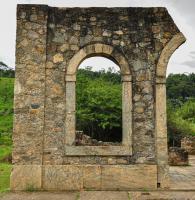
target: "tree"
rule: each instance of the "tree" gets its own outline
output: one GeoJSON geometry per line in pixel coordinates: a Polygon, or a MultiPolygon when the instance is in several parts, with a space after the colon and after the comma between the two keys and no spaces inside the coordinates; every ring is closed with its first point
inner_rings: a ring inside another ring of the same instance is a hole
{"type": "Polygon", "coordinates": [[[12,78],[15,77],[15,72],[13,68],[12,70],[12,68],[7,66],[4,62],[0,61],[0,77],[8,77],[12,78]]]}
{"type": "Polygon", "coordinates": [[[166,84],[167,90],[167,96],[169,100],[170,98],[173,102],[175,100],[179,100],[183,102],[184,102],[190,98],[195,97],[195,74],[193,73],[192,73],[188,75],[184,74],[170,74],[167,78],[166,84]]]}
{"type": "Polygon", "coordinates": [[[122,106],[121,108],[122,100],[121,93],[120,74],[114,73],[110,70],[106,72],[102,70],[98,72],[94,72],[88,68],[84,69],[78,70],[77,77],[77,83],[76,87],[77,101],[76,115],[77,119],[77,130],[83,130],[85,134],[87,134],[96,139],[104,141],[121,141],[122,133],[122,106]]]}

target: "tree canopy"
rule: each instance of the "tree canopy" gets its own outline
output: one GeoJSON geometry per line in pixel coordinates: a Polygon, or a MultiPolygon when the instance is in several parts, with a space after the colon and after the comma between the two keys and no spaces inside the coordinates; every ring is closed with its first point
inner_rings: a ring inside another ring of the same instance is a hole
{"type": "Polygon", "coordinates": [[[79,69],[77,73],[77,78],[76,93],[77,97],[76,110],[77,126],[77,130],[83,130],[85,134],[87,134],[96,139],[103,141],[121,141],[122,133],[122,99],[121,92],[122,88],[120,80],[120,73],[113,73],[110,69],[108,72],[102,71],[97,72],[93,72],[89,67],[85,69],[79,69]]]}

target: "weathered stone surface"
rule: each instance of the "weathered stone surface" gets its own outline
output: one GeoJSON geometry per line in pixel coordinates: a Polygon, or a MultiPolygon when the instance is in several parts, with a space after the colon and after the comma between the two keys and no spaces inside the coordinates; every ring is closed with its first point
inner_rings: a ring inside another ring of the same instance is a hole
{"type": "Polygon", "coordinates": [[[56,63],[63,62],[63,55],[59,53],[57,54],[53,57],[53,62],[56,63]]]}
{"type": "Polygon", "coordinates": [[[157,181],[158,179],[157,187],[163,189],[169,189],[170,187],[170,178],[169,169],[169,165],[165,164],[164,165],[162,164],[160,165],[158,165],[157,168],[158,173],[157,174],[157,181]]]}
{"type": "MultiPolygon", "coordinates": [[[[101,189],[127,189],[149,187],[155,189],[158,182],[164,189],[168,172],[167,167],[166,99],[165,81],[166,67],[171,54],[186,40],[179,31],[165,8],[54,8],[42,5],[18,5],[17,15],[16,68],[15,93],[15,108],[13,142],[13,163],[20,165],[25,164],[44,165],[43,184],[44,188],[50,190],[67,190],[87,188],[97,189],[101,185],[101,189]],[[82,61],[90,56],[105,56],[119,65],[121,71],[123,92],[123,140],[121,146],[96,146],[92,147],[84,146],[75,146],[75,130],[76,124],[75,111],[75,85],[77,69],[82,61]],[[95,165],[93,175],[93,167],[84,168],[88,164],[95,165]],[[101,170],[101,184],[99,180],[99,174],[101,170]],[[145,165],[134,165],[139,162],[145,165]],[[158,166],[157,172],[155,167],[156,162],[158,166]]],[[[29,182],[28,177],[24,175],[24,185],[18,183],[16,179],[11,180],[14,187],[24,188],[25,182],[29,182]]],[[[21,172],[17,167],[13,172],[13,176],[21,172]]]]}
{"type": "Polygon", "coordinates": [[[188,152],[181,148],[177,147],[170,147],[169,150],[169,165],[178,166],[184,166],[188,165],[188,152]]]}
{"type": "Polygon", "coordinates": [[[101,188],[101,166],[93,166],[87,165],[89,166],[84,166],[83,169],[83,188],[86,189],[100,190],[101,188]]]}
{"type": "Polygon", "coordinates": [[[66,146],[65,149],[65,155],[75,155],[79,156],[90,155],[101,155],[108,156],[123,155],[130,156],[132,153],[131,147],[128,145],[122,145],[118,146],[66,146]]]}
{"type": "Polygon", "coordinates": [[[194,192],[195,184],[195,156],[193,155],[189,155],[189,166],[182,167],[180,166],[170,166],[169,172],[170,180],[170,188],[174,190],[174,189],[179,190],[193,190],[194,192]]]}
{"type": "Polygon", "coordinates": [[[81,166],[67,165],[62,166],[62,165],[46,165],[42,167],[44,167],[43,174],[44,172],[43,179],[43,189],[48,190],[79,190],[83,188],[83,181],[82,168],[81,166]]]}
{"type": "MultiPolygon", "coordinates": [[[[89,155],[85,155],[87,156],[66,156],[63,160],[63,164],[67,165],[71,164],[80,165],[94,165],[98,163],[100,165],[110,165],[121,164],[125,165],[132,164],[134,163],[132,157],[130,156],[99,156],[93,155],[95,156],[89,155]]],[[[48,164],[53,163],[52,159],[48,160],[48,164]]]]}
{"type": "Polygon", "coordinates": [[[117,166],[102,166],[102,188],[109,190],[116,190],[120,189],[124,190],[133,189],[156,189],[157,185],[157,166],[155,165],[128,165],[122,166],[124,165],[119,165],[117,166]]]}
{"type": "Polygon", "coordinates": [[[42,173],[41,165],[15,165],[13,168],[10,179],[10,184],[11,190],[17,191],[18,190],[39,190],[41,189],[42,173]]]}
{"type": "Polygon", "coordinates": [[[187,137],[184,137],[181,141],[181,147],[183,150],[184,148],[186,152],[187,151],[190,155],[195,155],[195,137],[193,136],[189,137],[191,136],[187,137]]]}
{"type": "Polygon", "coordinates": [[[41,178],[43,177],[42,181],[44,190],[69,190],[92,189],[100,190],[109,189],[135,189],[133,188],[140,189],[156,189],[156,166],[150,165],[114,165],[116,166],[106,165],[102,166],[98,165],[47,165],[43,166],[43,176],[40,174],[42,173],[41,166],[34,165],[30,166],[21,165],[15,167],[11,177],[11,186],[13,190],[22,190],[33,189],[41,189],[41,178]],[[17,177],[18,182],[14,181],[17,177]],[[31,175],[26,176],[27,173],[31,175]],[[143,180],[145,183],[141,184],[143,180]],[[20,183],[19,180],[23,180],[20,183]]]}
{"type": "Polygon", "coordinates": [[[22,164],[35,164],[40,165],[42,161],[42,150],[44,122],[44,118],[45,74],[46,52],[46,47],[47,17],[47,13],[43,12],[48,6],[29,6],[25,7],[21,6],[18,6],[17,17],[17,37],[16,44],[17,48],[16,57],[16,82],[14,104],[15,111],[14,120],[13,140],[14,144],[13,155],[13,163],[22,164]],[[40,105],[36,108],[31,108],[33,104],[40,105]],[[39,34],[40,31],[44,34],[39,34]],[[39,17],[40,13],[42,13],[39,17]]]}

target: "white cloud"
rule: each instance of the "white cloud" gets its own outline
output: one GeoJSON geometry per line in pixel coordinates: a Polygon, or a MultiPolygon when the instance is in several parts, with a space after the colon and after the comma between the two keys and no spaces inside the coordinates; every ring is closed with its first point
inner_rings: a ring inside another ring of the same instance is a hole
{"type": "Polygon", "coordinates": [[[92,70],[94,71],[98,71],[102,69],[105,69],[106,71],[110,68],[112,68],[116,71],[119,71],[120,70],[119,66],[114,63],[114,62],[109,59],[103,57],[95,56],[97,57],[93,57],[86,59],[80,64],[79,68],[85,68],[87,66],[92,66],[92,70]]]}

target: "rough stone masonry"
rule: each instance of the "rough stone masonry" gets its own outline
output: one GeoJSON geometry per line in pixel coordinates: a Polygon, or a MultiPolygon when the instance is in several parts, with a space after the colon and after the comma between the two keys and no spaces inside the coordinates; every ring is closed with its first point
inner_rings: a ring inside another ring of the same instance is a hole
{"type": "Polygon", "coordinates": [[[166,70],[169,59],[173,52],[184,42],[185,38],[174,23],[166,8],[57,8],[44,5],[18,5],[17,10],[16,72],[15,87],[14,110],[13,155],[14,166],[11,176],[11,190],[24,190],[31,188],[42,190],[117,190],[169,188],[166,119],[166,70]],[[93,56],[103,56],[110,59],[120,66],[122,86],[122,126],[123,130],[122,143],[118,145],[98,146],[75,146],[75,89],[77,68],[83,60],[93,56]]]}

